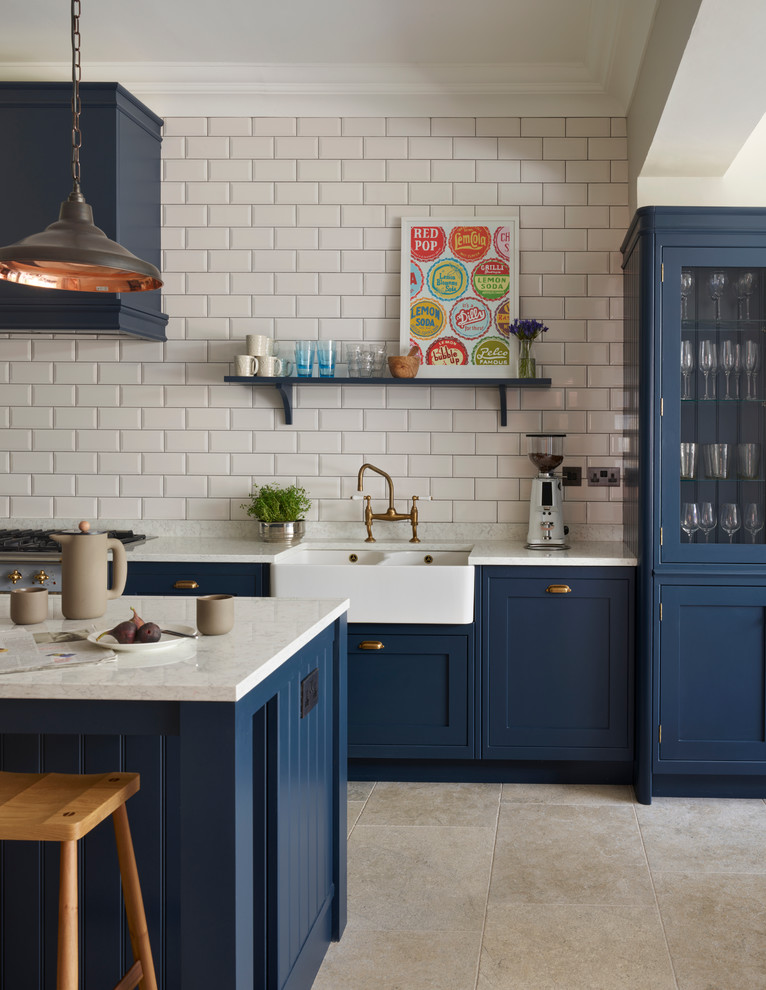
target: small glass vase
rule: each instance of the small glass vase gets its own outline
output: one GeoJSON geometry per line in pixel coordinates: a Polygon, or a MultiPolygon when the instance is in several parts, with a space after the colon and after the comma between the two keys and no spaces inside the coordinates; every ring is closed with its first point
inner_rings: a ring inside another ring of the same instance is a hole
{"type": "Polygon", "coordinates": [[[536,361],[531,352],[532,345],[533,341],[529,339],[520,338],[519,343],[518,377],[521,379],[536,379],[536,361]]]}

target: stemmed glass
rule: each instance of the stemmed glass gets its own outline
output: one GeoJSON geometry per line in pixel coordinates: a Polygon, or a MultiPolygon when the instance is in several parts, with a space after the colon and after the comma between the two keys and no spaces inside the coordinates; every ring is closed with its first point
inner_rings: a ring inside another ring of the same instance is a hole
{"type": "Polygon", "coordinates": [[[682,270],[680,283],[681,299],[681,319],[685,321],[688,317],[688,302],[689,298],[692,293],[694,285],[694,277],[692,272],[687,270],[682,270]]]}
{"type": "Polygon", "coordinates": [[[734,503],[723,503],[720,509],[719,520],[721,528],[726,532],[729,537],[729,543],[733,543],[733,536],[741,527],[738,505],[734,503]]]}
{"type": "Polygon", "coordinates": [[[728,277],[724,271],[716,271],[711,274],[709,281],[709,292],[715,306],[715,319],[716,323],[720,323],[720,300],[728,283],[728,277]]]}
{"type": "Polygon", "coordinates": [[[681,527],[688,537],[689,544],[692,542],[693,534],[699,528],[699,520],[698,507],[696,503],[683,503],[681,515],[681,527]]]}
{"type": "Polygon", "coordinates": [[[682,398],[686,399],[690,398],[689,385],[690,376],[694,368],[694,353],[692,341],[686,339],[681,341],[681,370],[683,378],[683,393],[682,398]]]}
{"type": "Polygon", "coordinates": [[[751,536],[751,543],[755,543],[757,534],[764,526],[764,517],[762,507],[755,503],[750,503],[746,506],[744,524],[745,528],[751,536]]]}
{"type": "Polygon", "coordinates": [[[735,392],[735,398],[740,399],[740,379],[743,368],[743,351],[741,343],[736,343],[735,348],[735,356],[733,372],[734,372],[735,392]]]}
{"type": "Polygon", "coordinates": [[[725,399],[730,399],[730,377],[735,365],[735,350],[734,343],[730,340],[724,340],[721,344],[721,366],[725,376],[726,389],[725,394],[725,399]]]}
{"type": "MultiPolygon", "coordinates": [[[[715,341],[708,339],[704,339],[700,342],[699,349],[699,368],[703,372],[705,387],[704,399],[710,398],[708,391],[708,377],[711,372],[715,375],[717,368],[717,347],[715,341]]],[[[713,390],[713,398],[715,394],[715,379],[714,377],[713,390]]]]}
{"type": "Polygon", "coordinates": [[[755,287],[755,274],[749,271],[741,273],[737,281],[738,313],[739,320],[750,320],[750,296],[753,292],[755,287]]]}
{"type": "Polygon", "coordinates": [[[715,509],[711,502],[703,502],[699,504],[699,529],[705,534],[705,543],[709,542],[710,534],[717,526],[715,509]]]}
{"type": "Polygon", "coordinates": [[[755,398],[752,378],[758,366],[759,356],[759,350],[758,343],[753,340],[747,340],[744,345],[744,368],[746,373],[747,385],[747,398],[755,398]]]}

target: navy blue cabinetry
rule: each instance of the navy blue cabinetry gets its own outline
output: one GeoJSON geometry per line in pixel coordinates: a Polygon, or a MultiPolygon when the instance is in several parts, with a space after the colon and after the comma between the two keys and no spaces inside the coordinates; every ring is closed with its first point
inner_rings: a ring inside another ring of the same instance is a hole
{"type": "Polygon", "coordinates": [[[350,624],[348,637],[349,757],[372,759],[465,759],[474,757],[474,626],[430,626],[350,624]]]}
{"type": "Polygon", "coordinates": [[[491,759],[514,760],[630,761],[633,754],[633,573],[631,568],[593,568],[487,567],[483,569],[482,610],[482,757],[491,759]]]}
{"type": "Polygon", "coordinates": [[[128,556],[128,574],[124,595],[141,595],[198,596],[212,594],[230,594],[248,597],[262,597],[268,595],[269,579],[268,564],[250,563],[221,563],[184,561],[170,562],[131,561],[128,556]]]}

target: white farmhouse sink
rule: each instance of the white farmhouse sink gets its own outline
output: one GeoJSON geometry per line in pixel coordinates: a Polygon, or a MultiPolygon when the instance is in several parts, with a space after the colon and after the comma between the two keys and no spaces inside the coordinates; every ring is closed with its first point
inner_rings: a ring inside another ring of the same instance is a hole
{"type": "Polygon", "coordinates": [[[342,550],[304,547],[271,564],[271,594],[275,597],[306,598],[349,598],[348,620],[352,622],[467,624],[473,621],[474,603],[474,565],[467,563],[470,551],[448,550],[439,551],[354,549],[342,550]]]}

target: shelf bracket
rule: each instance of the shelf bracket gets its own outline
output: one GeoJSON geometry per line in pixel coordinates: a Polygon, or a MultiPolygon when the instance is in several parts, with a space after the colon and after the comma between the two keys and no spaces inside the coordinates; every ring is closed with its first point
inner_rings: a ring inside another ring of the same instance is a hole
{"type": "Polygon", "coordinates": [[[282,400],[284,413],[284,421],[286,425],[292,425],[293,421],[292,407],[293,403],[293,384],[285,381],[276,382],[275,388],[279,393],[282,400]]]}
{"type": "Polygon", "coordinates": [[[508,417],[507,416],[507,398],[506,385],[502,383],[498,385],[500,409],[500,425],[503,427],[507,426],[508,417]]]}

